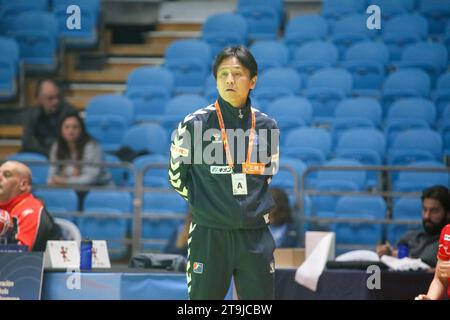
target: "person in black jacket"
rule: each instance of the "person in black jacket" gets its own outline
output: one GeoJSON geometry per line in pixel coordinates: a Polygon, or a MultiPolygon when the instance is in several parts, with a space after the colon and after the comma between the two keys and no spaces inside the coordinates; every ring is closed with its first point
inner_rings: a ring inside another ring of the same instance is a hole
{"type": "Polygon", "coordinates": [[[277,248],[293,248],[297,247],[299,238],[298,233],[298,226],[294,222],[288,196],[284,190],[277,188],[272,188],[271,190],[276,206],[270,213],[269,217],[270,223],[270,228],[274,237],[277,248]]]}
{"type": "Polygon", "coordinates": [[[41,80],[37,87],[36,94],[39,105],[28,110],[25,116],[24,126],[24,131],[22,139],[22,151],[31,152],[38,152],[48,157],[51,146],[56,139],[60,123],[64,116],[68,113],[77,112],[74,108],[63,101],[62,100],[60,89],[58,85],[54,80],[48,79],[41,80]]]}
{"type": "Polygon", "coordinates": [[[193,217],[188,238],[187,282],[190,299],[224,299],[233,277],[239,299],[274,299],[274,261],[273,254],[275,243],[268,226],[269,213],[275,205],[268,187],[272,177],[278,170],[279,149],[278,145],[279,131],[276,122],[265,114],[252,107],[249,93],[255,87],[257,78],[257,65],[253,56],[247,48],[239,46],[225,48],[216,58],[213,67],[213,72],[216,80],[219,97],[215,103],[198,110],[188,115],[179,123],[171,144],[171,157],[169,165],[169,183],[181,196],[187,200],[193,217]]]}

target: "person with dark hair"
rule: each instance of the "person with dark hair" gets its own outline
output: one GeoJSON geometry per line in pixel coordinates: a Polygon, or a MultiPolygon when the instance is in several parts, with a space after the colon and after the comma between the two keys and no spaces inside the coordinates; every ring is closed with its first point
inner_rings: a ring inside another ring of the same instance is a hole
{"type": "MultiPolygon", "coordinates": [[[[444,186],[437,185],[424,190],[421,197],[422,203],[422,220],[423,230],[416,230],[408,232],[398,241],[398,244],[404,244],[408,246],[410,258],[419,258],[432,267],[436,266],[439,241],[439,237],[442,229],[446,224],[450,223],[450,196],[448,188],[444,186]]],[[[379,256],[386,255],[391,255],[397,257],[398,251],[393,249],[390,245],[386,244],[377,246],[377,252],[379,256]]]]}
{"type": "Polygon", "coordinates": [[[273,199],[274,199],[276,205],[274,209],[269,213],[270,226],[277,248],[292,248],[297,247],[298,237],[298,232],[297,227],[293,220],[291,208],[289,204],[289,199],[286,193],[282,189],[276,188],[271,189],[273,199]]]}
{"type": "Polygon", "coordinates": [[[59,123],[65,114],[76,111],[73,107],[62,100],[60,89],[58,85],[54,80],[48,79],[44,79],[39,82],[36,91],[36,95],[39,105],[28,110],[25,116],[23,137],[22,135],[22,151],[27,152],[38,152],[48,157],[50,148],[57,136],[59,123]]]}
{"type": "MultiPolygon", "coordinates": [[[[99,163],[103,161],[103,152],[100,145],[94,140],[90,136],[87,132],[83,121],[77,112],[65,114],[62,120],[59,130],[57,139],[51,147],[50,156],[50,161],[69,160],[84,162],[99,163]]],[[[91,166],[80,164],[69,164],[51,165],[48,177],[48,183],[51,185],[103,185],[109,183],[111,179],[109,173],[99,166],[91,166]]]]}
{"type": "Polygon", "coordinates": [[[18,243],[16,244],[27,246],[29,251],[45,251],[47,240],[59,240],[61,236],[60,229],[46,209],[43,203],[34,197],[31,192],[32,178],[31,170],[21,162],[13,161],[7,161],[0,166],[0,209],[7,211],[12,218],[16,221],[15,226],[12,232],[8,237],[8,243],[18,243]]]}
{"type": "Polygon", "coordinates": [[[213,66],[213,70],[219,95],[214,104],[202,108],[188,115],[179,123],[171,144],[171,157],[169,165],[169,183],[182,197],[188,201],[193,220],[188,234],[187,280],[189,299],[224,299],[233,277],[239,299],[274,299],[274,240],[269,228],[269,213],[275,205],[268,187],[272,177],[278,170],[278,145],[279,131],[275,121],[253,107],[249,95],[256,84],[258,71],[256,61],[248,49],[242,46],[227,47],[217,55],[213,66]]]}

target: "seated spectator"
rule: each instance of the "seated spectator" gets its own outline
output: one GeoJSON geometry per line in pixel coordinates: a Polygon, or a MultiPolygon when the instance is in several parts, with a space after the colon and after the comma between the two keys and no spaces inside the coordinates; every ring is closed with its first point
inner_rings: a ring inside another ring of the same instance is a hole
{"type": "Polygon", "coordinates": [[[163,253],[178,254],[182,255],[187,257],[187,248],[188,244],[187,242],[189,234],[190,227],[192,220],[192,215],[190,211],[189,211],[185,219],[184,224],[180,226],[177,230],[174,231],[165,248],[163,253]]]}
{"type": "Polygon", "coordinates": [[[450,298],[450,289],[449,285],[450,273],[450,223],[443,228],[440,236],[439,245],[439,250],[437,255],[437,259],[438,259],[434,277],[431,283],[427,294],[420,294],[414,299],[419,300],[439,300],[444,299],[446,291],[447,289],[447,298],[450,298]]]}
{"type": "Polygon", "coordinates": [[[40,81],[37,87],[36,94],[39,105],[28,110],[25,116],[23,137],[22,138],[22,151],[31,152],[37,152],[48,156],[50,148],[53,143],[56,139],[58,132],[58,125],[66,113],[76,111],[73,107],[63,102],[59,88],[56,82],[50,79],[40,81]]]}
{"type": "MultiPolygon", "coordinates": [[[[432,267],[436,267],[440,232],[444,226],[450,222],[450,196],[448,188],[444,186],[433,186],[423,191],[421,199],[422,201],[422,218],[423,230],[418,230],[407,232],[398,242],[398,244],[406,244],[409,248],[409,255],[413,258],[419,258],[432,267]]],[[[389,244],[385,244],[377,246],[377,252],[379,256],[386,255],[391,255],[397,257],[398,252],[392,248],[389,244]]]]}
{"type": "MultiPolygon", "coordinates": [[[[69,160],[85,162],[98,163],[103,162],[103,152],[100,145],[94,140],[90,136],[87,132],[83,121],[77,112],[67,114],[63,118],[59,130],[57,139],[53,144],[50,151],[50,161],[54,161],[69,160]]],[[[103,167],[83,165],[79,163],[77,164],[71,164],[51,165],[49,172],[48,181],[50,185],[104,185],[111,182],[111,176],[103,167]]]]}
{"type": "Polygon", "coordinates": [[[8,211],[10,216],[15,220],[15,227],[13,231],[9,236],[9,243],[14,243],[27,246],[30,251],[45,251],[47,240],[58,240],[60,237],[60,229],[54,222],[53,218],[48,212],[42,202],[34,197],[31,193],[32,177],[30,169],[25,165],[16,161],[7,161],[0,166],[0,209],[8,211]]]}
{"type": "Polygon", "coordinates": [[[270,225],[270,229],[274,238],[277,248],[292,248],[297,246],[298,238],[298,232],[297,227],[292,218],[291,209],[289,205],[289,200],[287,195],[282,189],[276,188],[271,189],[273,199],[274,199],[276,205],[274,209],[270,212],[269,217],[270,225]]]}

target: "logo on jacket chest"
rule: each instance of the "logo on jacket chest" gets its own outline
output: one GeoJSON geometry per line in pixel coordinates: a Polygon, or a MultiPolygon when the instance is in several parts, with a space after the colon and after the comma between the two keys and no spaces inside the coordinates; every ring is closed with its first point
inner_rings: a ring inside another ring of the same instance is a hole
{"type": "Polygon", "coordinates": [[[210,166],[210,173],[213,174],[231,174],[232,172],[232,168],[228,166],[210,166]]]}

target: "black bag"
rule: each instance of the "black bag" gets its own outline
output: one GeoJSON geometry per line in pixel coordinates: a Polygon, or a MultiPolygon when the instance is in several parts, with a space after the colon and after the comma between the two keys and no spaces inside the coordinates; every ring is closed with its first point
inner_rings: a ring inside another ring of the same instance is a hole
{"type": "Polygon", "coordinates": [[[172,254],[154,253],[142,253],[132,257],[129,262],[129,268],[158,269],[164,269],[168,271],[182,272],[186,272],[186,258],[181,255],[172,254]]]}
{"type": "Polygon", "coordinates": [[[123,146],[118,150],[112,153],[115,155],[122,161],[125,162],[131,162],[138,157],[144,155],[148,155],[151,153],[147,151],[141,151],[137,152],[130,148],[126,146],[123,146]]]}

